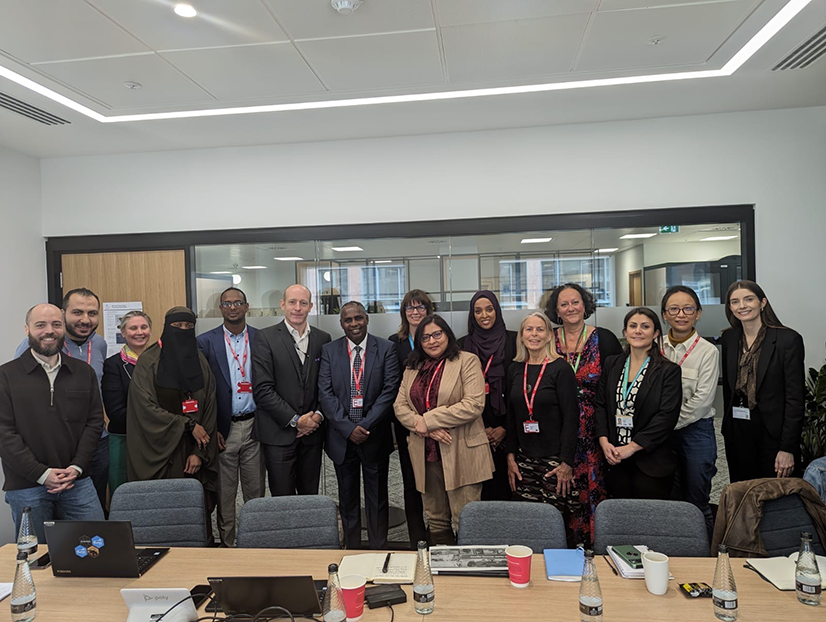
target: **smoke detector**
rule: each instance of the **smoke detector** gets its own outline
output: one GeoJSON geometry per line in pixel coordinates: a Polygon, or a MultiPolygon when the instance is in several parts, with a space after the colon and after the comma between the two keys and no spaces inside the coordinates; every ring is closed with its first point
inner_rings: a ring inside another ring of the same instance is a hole
{"type": "Polygon", "coordinates": [[[340,15],[350,15],[362,4],[362,0],[331,0],[331,5],[340,15]]]}

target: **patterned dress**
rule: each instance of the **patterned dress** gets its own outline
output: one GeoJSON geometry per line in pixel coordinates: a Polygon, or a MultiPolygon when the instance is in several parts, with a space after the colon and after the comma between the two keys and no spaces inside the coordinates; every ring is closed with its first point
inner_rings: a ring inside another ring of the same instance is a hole
{"type": "MultiPolygon", "coordinates": [[[[581,543],[588,547],[593,546],[594,513],[596,506],[607,497],[604,476],[604,455],[599,445],[595,429],[595,411],[594,406],[597,386],[602,372],[599,347],[598,333],[594,329],[584,344],[581,358],[575,372],[579,389],[579,400],[580,418],[577,443],[573,471],[573,488],[579,492],[580,498],[571,517],[570,529],[573,533],[575,543],[581,543]]],[[[555,330],[557,351],[564,357],[565,352],[559,338],[560,329],[555,330]]],[[[572,354],[567,357],[572,367],[577,364],[578,354],[572,354]]]]}

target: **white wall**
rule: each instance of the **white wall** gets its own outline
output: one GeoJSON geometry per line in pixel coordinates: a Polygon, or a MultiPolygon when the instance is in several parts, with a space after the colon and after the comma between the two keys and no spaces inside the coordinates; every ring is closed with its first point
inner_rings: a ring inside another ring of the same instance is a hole
{"type": "Polygon", "coordinates": [[[42,161],[44,225],[45,235],[93,234],[155,230],[214,229],[415,220],[750,203],[756,204],[757,275],[784,322],[800,330],[806,339],[809,365],[820,364],[826,355],[826,324],[819,320],[826,302],[819,279],[804,279],[812,286],[800,291],[804,275],[818,274],[826,262],[826,208],[826,107],[481,132],[258,147],[50,159],[42,161]]]}
{"type": "Polygon", "coordinates": [[[642,271],[644,264],[644,253],[642,245],[638,245],[627,250],[615,253],[614,258],[614,263],[616,279],[615,283],[616,287],[615,305],[619,307],[624,307],[628,305],[630,297],[629,282],[629,272],[642,271]]]}
{"type": "MultiPolygon", "coordinates": [[[[40,199],[40,166],[37,160],[0,147],[0,213],[3,225],[0,229],[0,264],[3,268],[3,283],[6,294],[4,302],[0,309],[0,320],[5,329],[0,332],[0,361],[4,362],[11,359],[15,349],[24,336],[25,311],[32,305],[46,300],[45,258],[40,199]]],[[[14,530],[10,510],[3,502],[0,506],[0,544],[14,540],[14,530]]],[[[4,478],[0,472],[0,484],[4,478]]]]}

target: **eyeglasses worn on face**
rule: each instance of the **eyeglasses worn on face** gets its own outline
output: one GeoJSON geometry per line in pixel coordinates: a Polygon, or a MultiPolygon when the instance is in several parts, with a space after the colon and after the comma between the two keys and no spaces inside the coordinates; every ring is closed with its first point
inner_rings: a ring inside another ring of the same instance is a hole
{"type": "Polygon", "coordinates": [[[241,308],[248,303],[237,300],[235,301],[222,301],[219,305],[223,308],[232,308],[230,307],[241,308]]]}
{"type": "Polygon", "coordinates": [[[422,334],[421,339],[421,343],[427,343],[432,339],[439,340],[444,335],[444,331],[440,330],[434,332],[430,334],[422,334]]]}
{"type": "Polygon", "coordinates": [[[678,307],[680,306],[671,306],[666,309],[666,311],[670,316],[674,317],[678,316],[681,311],[688,317],[693,316],[697,311],[696,307],[692,306],[678,307]]]}
{"type": "Polygon", "coordinates": [[[405,307],[405,311],[410,312],[426,313],[426,306],[422,305],[408,305],[406,306],[405,307]]]}

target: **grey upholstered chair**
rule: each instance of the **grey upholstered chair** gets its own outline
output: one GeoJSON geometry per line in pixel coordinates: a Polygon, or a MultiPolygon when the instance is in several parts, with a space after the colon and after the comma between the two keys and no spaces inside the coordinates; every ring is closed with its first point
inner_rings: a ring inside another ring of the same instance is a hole
{"type": "Polygon", "coordinates": [[[237,548],[341,548],[336,503],[328,497],[320,495],[301,495],[299,496],[271,497],[253,499],[245,503],[241,510],[238,523],[237,548]]]}
{"type": "Polygon", "coordinates": [[[594,548],[596,554],[605,554],[607,545],[646,545],[651,549],[671,556],[688,557],[699,557],[708,556],[709,550],[708,536],[703,514],[695,505],[681,501],[628,499],[610,499],[600,503],[595,511],[594,548]]]}
{"type": "Polygon", "coordinates": [[[816,554],[824,556],[824,545],[821,541],[805,505],[797,494],[791,494],[777,499],[766,500],[763,505],[763,514],[760,521],[759,532],[768,556],[786,556],[799,550],[802,532],[809,532],[813,539],[813,548],[816,554]]]}
{"type": "Polygon", "coordinates": [[[542,503],[495,501],[480,501],[468,503],[463,509],[459,523],[458,545],[484,545],[503,544],[528,546],[536,553],[540,553],[545,549],[558,549],[567,547],[564,521],[562,515],[555,507],[542,503]]]}
{"type": "Polygon", "coordinates": [[[179,479],[157,480],[124,483],[118,487],[111,499],[109,520],[131,520],[136,545],[151,546],[202,547],[207,545],[207,534],[203,487],[196,479],[179,479]]]}

